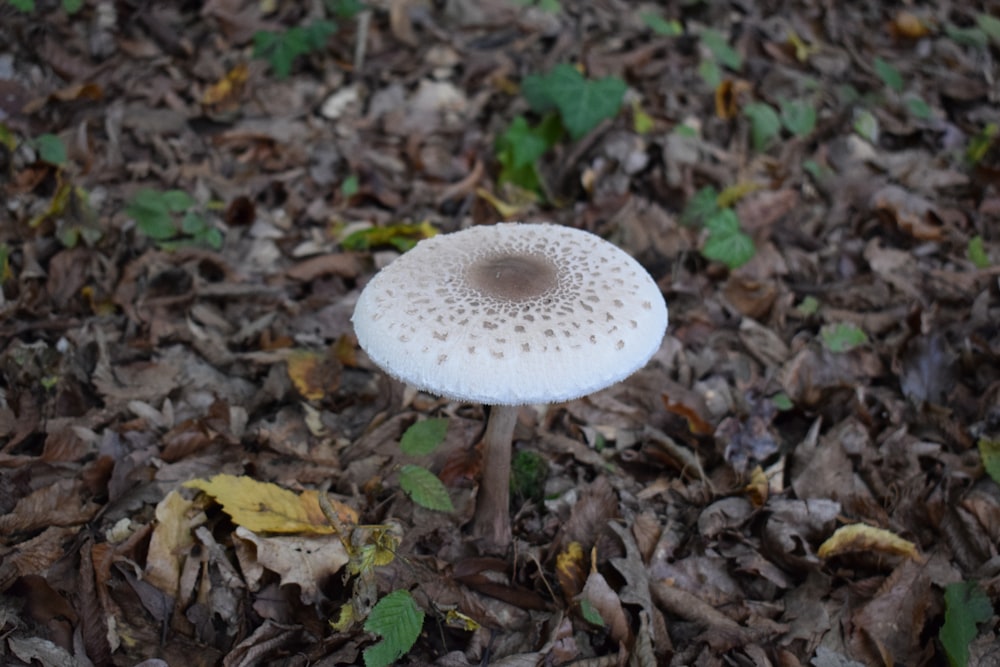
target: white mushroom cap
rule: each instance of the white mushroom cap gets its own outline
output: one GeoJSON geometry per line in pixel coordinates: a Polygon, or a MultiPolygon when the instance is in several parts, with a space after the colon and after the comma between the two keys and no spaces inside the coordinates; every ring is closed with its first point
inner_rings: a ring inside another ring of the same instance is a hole
{"type": "Polygon", "coordinates": [[[422,390],[456,400],[496,405],[513,405],[556,402],[581,397],[618,382],[642,367],[659,348],[667,325],[667,307],[657,285],[640,264],[621,249],[591,233],[551,224],[501,223],[425,239],[381,271],[368,283],[358,300],[352,319],[360,345],[374,362],[391,375],[422,390]]]}

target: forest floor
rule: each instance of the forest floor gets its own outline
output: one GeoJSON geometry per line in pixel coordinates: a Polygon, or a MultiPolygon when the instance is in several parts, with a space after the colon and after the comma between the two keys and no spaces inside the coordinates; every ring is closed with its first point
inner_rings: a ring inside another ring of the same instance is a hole
{"type": "Polygon", "coordinates": [[[970,3],[698,2],[447,0],[285,3],[245,0],[168,3],[8,0],[0,5],[0,662],[6,665],[481,665],[1000,665],[1000,93],[1000,3],[970,3]],[[389,379],[358,347],[349,318],[360,291],[375,272],[422,237],[503,220],[549,221],[594,232],[626,250],[650,271],[669,305],[670,323],[661,347],[646,367],[619,384],[578,401],[522,408],[515,434],[514,547],[505,555],[486,554],[470,535],[485,411],[414,391],[389,379]],[[417,466],[432,471],[452,510],[431,509],[434,485],[402,491],[400,477],[417,466]]]}

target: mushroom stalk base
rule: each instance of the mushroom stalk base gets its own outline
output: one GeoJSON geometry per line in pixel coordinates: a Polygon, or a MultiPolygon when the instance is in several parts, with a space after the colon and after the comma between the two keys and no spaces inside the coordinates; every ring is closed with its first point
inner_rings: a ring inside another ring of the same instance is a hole
{"type": "Polygon", "coordinates": [[[512,437],[518,414],[518,406],[492,406],[484,438],[484,452],[481,481],[477,497],[473,528],[473,535],[480,540],[485,550],[504,554],[510,545],[512,538],[509,510],[512,437]]]}

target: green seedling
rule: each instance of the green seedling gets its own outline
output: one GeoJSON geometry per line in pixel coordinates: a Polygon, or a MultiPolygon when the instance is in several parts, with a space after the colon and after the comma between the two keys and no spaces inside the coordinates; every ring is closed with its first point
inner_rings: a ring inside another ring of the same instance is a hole
{"type": "Polygon", "coordinates": [[[374,605],[364,624],[364,629],[381,637],[381,641],[366,649],[363,654],[365,667],[386,667],[395,663],[410,650],[418,638],[423,627],[424,613],[416,604],[411,594],[405,590],[396,590],[383,597],[374,605]]]}
{"type": "Polygon", "coordinates": [[[969,644],[978,634],[978,624],[988,621],[993,613],[992,603],[987,595],[976,582],[967,581],[950,584],[945,588],[945,621],[939,632],[939,639],[945,651],[950,667],[967,667],[969,660],[969,644]]]}
{"type": "Polygon", "coordinates": [[[221,248],[223,239],[220,231],[210,224],[198,209],[193,198],[182,190],[171,190],[163,192],[146,188],[141,190],[135,195],[126,208],[126,212],[134,219],[140,232],[155,241],[161,248],[172,249],[185,244],[201,245],[216,249],[221,248]]]}
{"type": "Polygon", "coordinates": [[[968,240],[967,251],[967,258],[979,269],[987,269],[990,265],[990,261],[985,249],[984,243],[981,236],[977,235],[968,240]]]}
{"type": "MultiPolygon", "coordinates": [[[[446,489],[439,478],[427,469],[419,465],[407,464],[400,468],[399,483],[404,492],[417,504],[428,509],[445,512],[454,511],[454,507],[446,489]]],[[[427,456],[444,440],[448,423],[448,419],[427,419],[413,424],[404,433],[400,442],[401,452],[411,456],[427,456]]]]}
{"type": "Polygon", "coordinates": [[[326,20],[317,20],[306,26],[296,26],[280,32],[260,31],[254,34],[254,57],[267,60],[278,79],[285,79],[290,75],[293,64],[298,57],[320,51],[325,47],[327,38],[337,30],[336,23],[326,20]]]}

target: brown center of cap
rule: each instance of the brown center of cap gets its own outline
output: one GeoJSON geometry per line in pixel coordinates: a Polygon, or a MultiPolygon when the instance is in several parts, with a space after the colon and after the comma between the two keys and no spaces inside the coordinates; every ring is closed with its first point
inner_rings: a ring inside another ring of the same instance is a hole
{"type": "Polygon", "coordinates": [[[471,286],[481,293],[494,298],[512,301],[525,301],[539,296],[557,287],[557,269],[554,263],[542,256],[522,254],[511,254],[487,257],[477,260],[469,267],[467,276],[471,286]]]}

